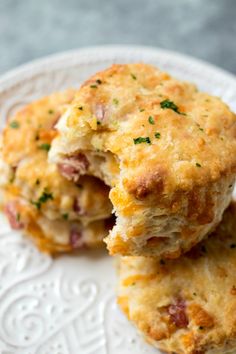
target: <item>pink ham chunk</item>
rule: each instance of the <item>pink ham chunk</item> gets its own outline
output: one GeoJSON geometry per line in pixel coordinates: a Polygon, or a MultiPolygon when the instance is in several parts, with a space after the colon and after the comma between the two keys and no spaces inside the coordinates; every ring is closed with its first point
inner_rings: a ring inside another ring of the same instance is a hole
{"type": "Polygon", "coordinates": [[[188,325],[188,320],[186,312],[186,304],[184,300],[182,299],[178,299],[175,303],[170,305],[168,308],[168,312],[173,323],[179,328],[186,328],[188,325]]]}
{"type": "Polygon", "coordinates": [[[85,174],[88,170],[89,166],[89,162],[85,155],[81,153],[79,153],[76,155],[65,158],[64,162],[59,164],[58,163],[58,168],[61,175],[71,181],[76,182],[78,181],[80,176],[85,174]]]}
{"type": "Polygon", "coordinates": [[[9,221],[11,228],[15,230],[19,230],[23,228],[24,226],[24,225],[20,219],[20,215],[17,208],[17,203],[13,202],[10,202],[5,206],[4,211],[9,221]]]}
{"type": "Polygon", "coordinates": [[[85,246],[84,244],[84,240],[83,240],[81,231],[78,230],[74,227],[73,226],[70,232],[70,244],[74,250],[75,249],[81,248],[85,246]]]}

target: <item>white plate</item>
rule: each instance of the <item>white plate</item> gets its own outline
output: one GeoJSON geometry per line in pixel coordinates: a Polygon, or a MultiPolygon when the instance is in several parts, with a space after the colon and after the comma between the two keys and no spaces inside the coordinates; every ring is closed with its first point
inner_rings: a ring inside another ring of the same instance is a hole
{"type": "MultiPolygon", "coordinates": [[[[18,233],[11,231],[3,217],[0,217],[0,354],[145,354],[158,353],[143,341],[132,326],[119,311],[115,302],[115,271],[112,260],[105,253],[89,252],[74,256],[62,256],[55,260],[38,252],[32,244],[18,233]]],[[[236,112],[236,80],[234,76],[207,64],[178,54],[162,50],[141,47],[108,46],[80,50],[54,56],[34,62],[11,72],[0,79],[0,114],[2,127],[6,118],[28,102],[48,93],[68,87],[76,87],[91,74],[114,63],[137,62],[141,61],[154,64],[180,78],[194,82],[203,90],[219,96],[236,112]]]]}

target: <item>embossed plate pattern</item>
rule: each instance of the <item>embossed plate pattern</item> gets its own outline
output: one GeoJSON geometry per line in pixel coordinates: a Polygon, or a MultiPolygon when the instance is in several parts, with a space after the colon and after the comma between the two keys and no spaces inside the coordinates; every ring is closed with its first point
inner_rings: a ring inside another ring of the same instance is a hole
{"type": "MultiPolygon", "coordinates": [[[[11,231],[3,216],[0,217],[0,354],[128,354],[132,353],[143,354],[159,353],[143,341],[117,308],[115,301],[115,261],[107,256],[105,251],[89,251],[73,256],[61,256],[53,261],[49,256],[39,253],[35,247],[19,233],[11,231]]],[[[2,127],[6,119],[25,104],[43,95],[69,87],[76,87],[91,74],[114,63],[137,62],[142,61],[154,64],[180,78],[194,82],[202,89],[216,95],[221,96],[236,112],[236,80],[234,76],[207,64],[178,54],[162,50],[142,47],[108,46],[78,50],[61,54],[36,61],[4,75],[0,80],[0,126],[2,127]]]]}

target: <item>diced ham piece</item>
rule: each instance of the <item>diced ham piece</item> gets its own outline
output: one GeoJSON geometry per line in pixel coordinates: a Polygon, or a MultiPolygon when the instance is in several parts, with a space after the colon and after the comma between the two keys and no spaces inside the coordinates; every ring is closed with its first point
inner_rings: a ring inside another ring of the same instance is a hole
{"type": "Polygon", "coordinates": [[[79,231],[75,228],[73,226],[70,232],[70,243],[73,249],[77,249],[82,247],[84,246],[84,242],[83,240],[81,231],[79,231]]]}
{"type": "Polygon", "coordinates": [[[186,328],[188,325],[188,318],[186,312],[186,304],[184,300],[182,299],[178,299],[176,302],[168,307],[168,312],[173,323],[179,328],[186,328]]]}
{"type": "Polygon", "coordinates": [[[58,168],[61,175],[67,179],[76,182],[79,178],[79,176],[77,172],[76,168],[75,168],[71,165],[64,163],[60,163],[59,165],[58,163],[58,168]]]}
{"type": "Polygon", "coordinates": [[[79,180],[80,175],[84,175],[87,171],[89,167],[89,162],[85,155],[81,153],[77,153],[79,154],[75,155],[65,158],[64,162],[57,165],[60,173],[63,176],[69,180],[76,182],[79,180]]]}
{"type": "Polygon", "coordinates": [[[75,198],[74,201],[73,206],[73,210],[79,215],[84,215],[84,212],[79,203],[79,199],[77,198],[75,198]]]}
{"type": "Polygon", "coordinates": [[[10,202],[5,206],[4,211],[9,221],[11,227],[15,230],[19,230],[23,228],[24,226],[24,225],[20,220],[20,215],[17,209],[17,204],[14,202],[10,202]]]}

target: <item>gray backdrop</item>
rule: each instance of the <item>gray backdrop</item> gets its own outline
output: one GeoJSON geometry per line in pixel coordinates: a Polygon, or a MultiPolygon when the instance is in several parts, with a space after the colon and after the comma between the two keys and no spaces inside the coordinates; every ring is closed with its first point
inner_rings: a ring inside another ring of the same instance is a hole
{"type": "Polygon", "coordinates": [[[102,44],[137,44],[157,46],[188,54],[204,59],[230,71],[236,73],[236,0],[101,0],[0,0],[0,74],[18,65],[42,56],[69,49],[102,44]]]}

